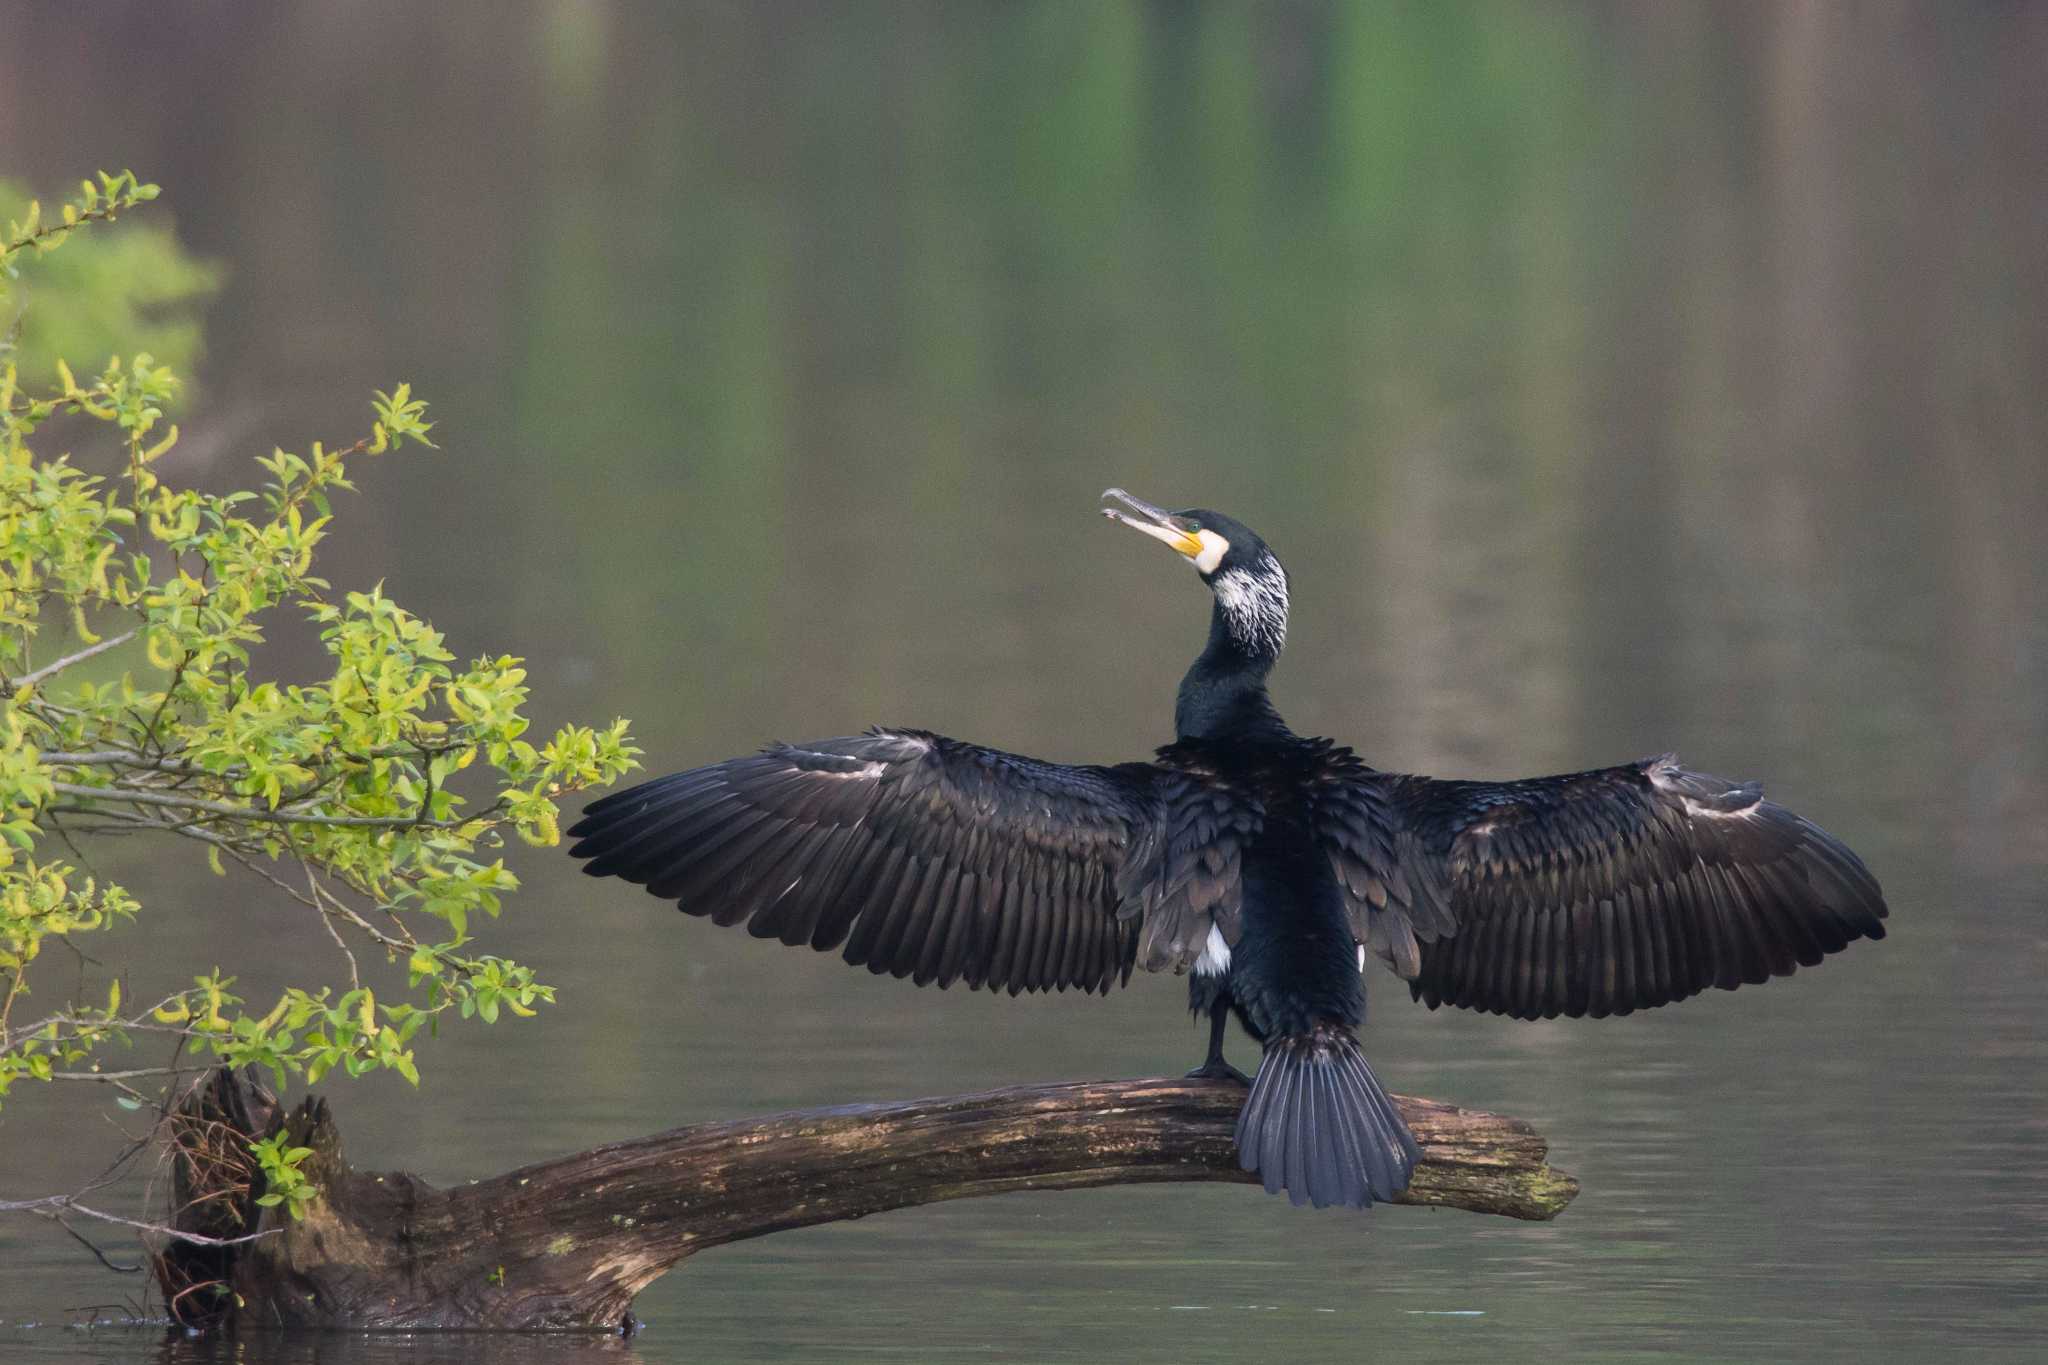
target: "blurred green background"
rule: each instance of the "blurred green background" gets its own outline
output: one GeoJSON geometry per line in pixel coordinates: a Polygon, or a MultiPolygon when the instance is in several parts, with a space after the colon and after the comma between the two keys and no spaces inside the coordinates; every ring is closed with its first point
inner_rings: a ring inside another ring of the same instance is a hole
{"type": "MultiPolygon", "coordinates": [[[[772,1238],[705,1256],[643,1296],[651,1331],[607,1359],[1241,1359],[1927,1359],[1950,1350],[2025,1358],[2048,1333],[2048,1011],[2042,881],[2048,855],[2048,7],[1940,4],[544,4],[539,3],[23,6],[0,27],[0,172],[53,193],[93,168],[131,166],[166,189],[146,216],[225,271],[169,478],[248,482],[256,454],[359,431],[369,389],[404,377],[433,402],[443,454],[366,467],[325,573],[350,588],[380,578],[466,652],[527,655],[543,721],[628,715],[655,771],[881,722],[918,724],[1056,759],[1126,759],[1169,737],[1171,689],[1205,629],[1206,602],[1185,571],[1093,518],[1103,485],[1241,516],[1288,562],[1296,614],[1275,694],[1297,729],[1337,735],[1381,767],[1495,777],[1591,766],[1675,747],[1696,767],[1753,778],[1863,851],[1893,899],[1895,934],[1793,980],[1627,1020],[1534,1025],[1425,1013],[1376,975],[1369,1050],[1389,1086],[1535,1119],[1586,1193],[1550,1226],[1403,1210],[1319,1217],[1240,1188],[1139,1189],[974,1201],[772,1238]]],[[[452,1030],[420,1056],[428,1084],[330,1086],[358,1161],[455,1179],[699,1118],[1043,1079],[1178,1072],[1200,1057],[1176,981],[1142,980],[1108,1002],[929,993],[726,933],[523,848],[518,896],[495,943],[563,988],[539,1023],[452,1030]]],[[[164,913],[107,946],[147,972],[247,963],[246,985],[323,960],[319,933],[260,892],[129,845],[107,862],[164,913]]],[[[210,1359],[209,1347],[54,1326],[127,1290],[70,1244],[0,1222],[0,1349],[23,1358],[210,1359]]],[[[50,1192],[96,1169],[97,1098],[28,1096],[0,1116],[0,1198],[50,1192]]],[[[325,1362],[486,1358],[479,1342],[294,1346],[325,1362]]]]}

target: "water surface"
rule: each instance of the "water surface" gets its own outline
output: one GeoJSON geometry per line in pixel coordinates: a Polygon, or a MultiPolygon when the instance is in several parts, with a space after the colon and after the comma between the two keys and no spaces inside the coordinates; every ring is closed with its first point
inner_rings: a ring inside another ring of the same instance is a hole
{"type": "MultiPolygon", "coordinates": [[[[1171,688],[1205,627],[1200,589],[1162,553],[1093,519],[1104,484],[1241,515],[1290,565],[1296,617],[1275,694],[1298,729],[1339,735],[1380,767],[1490,777],[1573,769],[1675,748],[1695,767],[1753,778],[1860,849],[1892,898],[1895,933],[1794,979],[1623,1020],[1530,1024],[1424,1011],[1376,975],[1368,1047],[1388,1085],[1535,1120],[1585,1193],[1547,1226],[1405,1209],[1315,1216],[1239,1187],[1167,1187],[981,1199],[778,1236],[704,1255],[644,1294],[632,1344],[350,1337],[216,1349],[141,1330],[77,1330],[138,1291],[38,1224],[0,1221],[0,1355],[28,1360],[605,1360],[1802,1359],[2030,1356],[2048,1333],[2048,1003],[2044,1003],[2048,774],[2048,400],[2048,25],[2041,11],[1926,7],[797,7],[466,4],[183,10],[116,4],[14,15],[0,59],[0,136],[14,173],[54,186],[99,163],[156,177],[186,241],[229,266],[176,474],[219,485],[270,445],[354,432],[368,388],[406,377],[434,402],[444,454],[366,468],[328,576],[353,587],[380,577],[467,650],[527,654],[543,718],[629,716],[657,769],[882,722],[918,724],[1056,759],[1135,758],[1168,736],[1171,688]]],[[[728,934],[522,848],[523,892],[489,942],[561,986],[541,1022],[450,1031],[422,1056],[425,1090],[377,1080],[333,1088],[354,1156],[448,1181],[698,1119],[1041,1080],[1179,1072],[1201,1054],[1176,982],[1146,978],[1106,1002],[932,993],[728,934]]],[[[100,947],[134,982],[232,960],[252,988],[325,967],[321,937],[291,909],[130,844],[105,862],[167,913],[100,947]]],[[[104,1157],[98,1097],[26,1095],[0,1118],[0,1198],[71,1187],[104,1157]]]]}

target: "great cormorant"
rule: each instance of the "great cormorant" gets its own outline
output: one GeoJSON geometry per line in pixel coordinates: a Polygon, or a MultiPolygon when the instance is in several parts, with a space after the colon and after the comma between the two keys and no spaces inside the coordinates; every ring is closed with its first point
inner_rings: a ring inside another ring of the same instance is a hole
{"type": "Polygon", "coordinates": [[[1854,853],[1818,827],[1742,784],[1687,770],[1671,755],[1589,772],[1509,782],[1448,781],[1376,771],[1334,741],[1294,735],[1272,704],[1265,682],[1286,641],[1289,578],[1262,540],[1235,519],[1201,509],[1170,514],[1114,488],[1103,514],[1163,541],[1188,559],[1215,596],[1208,642],[1179,685],[1174,739],[1148,762],[1079,766],[1048,763],[910,728],[790,745],[664,777],[593,802],[570,833],[590,875],[617,875],[716,923],[823,951],[921,985],[1106,991],[1135,966],[1190,974],[1190,1006],[1212,1022],[1207,1061],[1191,1075],[1244,1079],[1222,1057],[1226,1022],[1232,1014],[1265,1051],[1235,1131],[1242,1166],[1297,1203],[1365,1207],[1405,1188],[1419,1150],[1358,1048],[1368,952],[1408,980],[1414,998],[1530,1019],[1623,1014],[1790,973],[1858,939],[1884,937],[1880,887],[1854,853]]]}

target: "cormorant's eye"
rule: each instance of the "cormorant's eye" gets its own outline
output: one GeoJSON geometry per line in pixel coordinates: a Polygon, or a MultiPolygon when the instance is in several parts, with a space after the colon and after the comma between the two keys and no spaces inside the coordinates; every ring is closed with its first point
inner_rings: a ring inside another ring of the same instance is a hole
{"type": "Polygon", "coordinates": [[[1197,520],[1191,519],[1185,519],[1185,529],[1192,533],[1200,532],[1203,528],[1202,524],[1197,520]]]}

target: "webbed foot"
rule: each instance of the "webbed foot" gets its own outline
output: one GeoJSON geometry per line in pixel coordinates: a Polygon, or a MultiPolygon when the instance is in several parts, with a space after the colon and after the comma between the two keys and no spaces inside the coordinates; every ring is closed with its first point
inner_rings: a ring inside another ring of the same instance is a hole
{"type": "Polygon", "coordinates": [[[1228,1080],[1248,1088],[1252,1082],[1250,1078],[1219,1056],[1210,1059],[1201,1066],[1186,1073],[1184,1078],[1193,1079],[1228,1080]]]}

